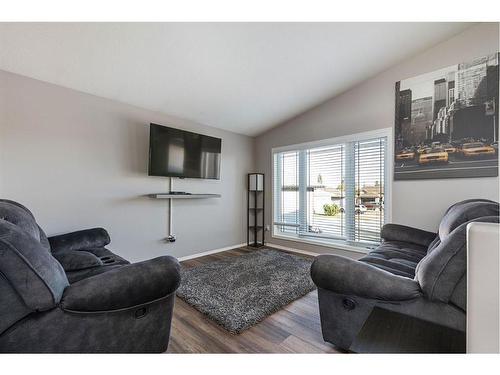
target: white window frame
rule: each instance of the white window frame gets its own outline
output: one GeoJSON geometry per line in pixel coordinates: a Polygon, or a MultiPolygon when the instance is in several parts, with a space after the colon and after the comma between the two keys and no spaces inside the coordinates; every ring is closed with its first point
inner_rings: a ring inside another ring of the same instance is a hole
{"type": "Polygon", "coordinates": [[[285,240],[322,246],[337,249],[351,251],[359,253],[368,253],[372,247],[356,246],[330,240],[316,239],[308,239],[291,234],[284,235],[280,233],[276,233],[274,224],[275,214],[275,199],[274,195],[275,189],[274,183],[275,179],[274,162],[274,155],[279,152],[296,151],[356,141],[363,141],[381,137],[387,137],[387,142],[385,160],[385,170],[386,184],[384,194],[384,206],[385,222],[391,222],[392,218],[392,194],[393,172],[394,157],[393,156],[393,130],[392,127],[331,138],[315,141],[277,147],[271,149],[271,195],[272,199],[271,210],[272,208],[271,217],[272,221],[271,225],[271,237],[276,239],[285,240]]]}

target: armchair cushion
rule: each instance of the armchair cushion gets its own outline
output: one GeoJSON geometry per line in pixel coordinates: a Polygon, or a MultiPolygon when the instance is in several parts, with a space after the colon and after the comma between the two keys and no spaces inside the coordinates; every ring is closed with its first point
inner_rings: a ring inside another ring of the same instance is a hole
{"type": "Polygon", "coordinates": [[[90,252],[84,251],[66,250],[55,252],[53,255],[61,264],[66,272],[80,270],[99,266],[103,266],[103,261],[98,257],[90,252]]]}
{"type": "Polygon", "coordinates": [[[84,250],[86,249],[104,247],[110,243],[110,238],[108,232],[102,228],[93,228],[60,235],[54,236],[48,238],[52,251],[57,252],[67,250],[84,250]]]}
{"type": "Polygon", "coordinates": [[[432,232],[422,230],[415,228],[397,224],[385,224],[381,231],[381,236],[384,240],[389,241],[396,241],[416,244],[422,246],[426,247],[430,245],[432,241],[436,238],[437,234],[432,232]]]}
{"type": "Polygon", "coordinates": [[[89,277],[70,285],[65,291],[60,305],[65,310],[85,312],[96,312],[123,309],[147,303],[166,296],[174,292],[180,283],[180,267],[178,262],[174,257],[164,256],[145,261],[127,265],[93,276],[89,277]]]}
{"type": "Polygon", "coordinates": [[[367,255],[359,260],[397,275],[413,278],[415,275],[415,270],[418,263],[426,254],[426,248],[416,244],[392,241],[384,241],[381,245],[374,250],[370,251],[367,255]]]}
{"type": "MultiPolygon", "coordinates": [[[[76,251],[74,252],[79,253],[89,253],[100,259],[103,265],[84,268],[76,269],[70,271],[66,271],[66,274],[70,283],[72,284],[82,279],[106,272],[112,269],[125,265],[129,264],[131,263],[107,249],[102,247],[102,248],[89,249],[76,251]]],[[[54,257],[58,255],[58,253],[53,253],[54,257]]]]}
{"type": "Polygon", "coordinates": [[[320,255],[314,261],[311,268],[311,276],[315,284],[320,288],[332,291],[341,294],[354,295],[373,299],[397,301],[416,298],[421,295],[420,288],[416,281],[406,277],[398,276],[384,270],[377,268],[366,263],[335,255],[320,255]]]}

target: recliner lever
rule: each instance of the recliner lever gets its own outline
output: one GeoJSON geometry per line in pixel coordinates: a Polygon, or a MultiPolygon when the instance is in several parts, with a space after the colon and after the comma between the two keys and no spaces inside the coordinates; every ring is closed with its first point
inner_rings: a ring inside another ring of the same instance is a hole
{"type": "Polygon", "coordinates": [[[148,311],[147,307],[142,307],[138,309],[137,309],[134,314],[135,318],[138,319],[142,318],[147,315],[148,311]]]}
{"type": "Polygon", "coordinates": [[[350,311],[355,309],[356,305],[355,301],[353,299],[349,298],[344,298],[342,301],[343,306],[346,310],[350,311]]]}

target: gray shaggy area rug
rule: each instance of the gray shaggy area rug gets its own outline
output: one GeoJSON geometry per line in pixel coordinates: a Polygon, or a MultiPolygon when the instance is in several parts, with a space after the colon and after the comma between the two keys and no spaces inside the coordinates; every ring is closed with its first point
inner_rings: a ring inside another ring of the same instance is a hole
{"type": "Polygon", "coordinates": [[[314,285],[310,277],[310,267],[313,259],[303,257],[280,251],[265,248],[254,252],[191,268],[183,268],[181,272],[181,285],[177,292],[179,297],[212,319],[231,333],[239,333],[254,325],[291,302],[315,289],[314,285]]]}

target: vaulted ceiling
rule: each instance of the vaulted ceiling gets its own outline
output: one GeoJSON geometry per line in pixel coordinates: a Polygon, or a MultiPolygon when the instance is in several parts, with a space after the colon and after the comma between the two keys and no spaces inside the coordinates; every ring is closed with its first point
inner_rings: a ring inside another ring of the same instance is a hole
{"type": "Polygon", "coordinates": [[[470,23],[10,23],[0,24],[0,69],[16,73],[85,92],[191,120],[208,125],[251,136],[257,135],[342,92],[364,80],[470,27],[470,23]]]}

